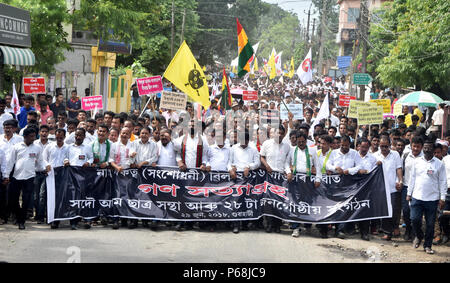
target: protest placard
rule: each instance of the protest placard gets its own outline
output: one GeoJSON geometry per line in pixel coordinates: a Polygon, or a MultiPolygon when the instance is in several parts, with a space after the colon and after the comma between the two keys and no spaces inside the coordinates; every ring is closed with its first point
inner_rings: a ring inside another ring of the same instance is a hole
{"type": "Polygon", "coordinates": [[[383,121],[383,107],[381,106],[372,106],[368,107],[359,107],[357,108],[358,118],[358,124],[361,125],[381,124],[383,121]]]}
{"type": "Polygon", "coordinates": [[[179,110],[184,110],[186,109],[187,99],[187,95],[184,93],[179,92],[175,92],[163,91],[161,98],[160,104],[160,108],[164,109],[179,110]]]}
{"type": "Polygon", "coordinates": [[[45,95],[46,91],[45,78],[43,77],[24,77],[23,80],[23,85],[24,93],[27,94],[37,94],[44,93],[45,95]]]}
{"type": "Polygon", "coordinates": [[[366,102],[355,100],[351,100],[349,105],[347,117],[350,118],[358,118],[357,108],[368,107],[375,105],[377,104],[375,104],[370,102],[366,102]]]}
{"type": "Polygon", "coordinates": [[[94,110],[95,108],[99,109],[103,109],[102,98],[102,96],[89,96],[87,97],[83,97],[82,100],[82,109],[86,111],[94,110]]]}
{"type": "Polygon", "coordinates": [[[352,100],[356,100],[356,96],[346,95],[339,95],[339,106],[344,107],[348,107],[350,105],[350,101],[352,100]]]}
{"type": "Polygon", "coordinates": [[[389,99],[374,99],[369,101],[375,103],[378,105],[383,107],[383,113],[391,113],[391,100],[389,99]]]}
{"type": "Polygon", "coordinates": [[[256,91],[250,91],[244,90],[242,94],[244,96],[242,96],[244,101],[257,101],[258,99],[258,92],[256,91]]]}
{"type": "Polygon", "coordinates": [[[138,91],[140,96],[145,95],[147,95],[161,92],[163,91],[163,87],[162,80],[161,76],[152,76],[154,77],[140,78],[136,80],[138,91]]]}
{"type": "Polygon", "coordinates": [[[402,104],[398,103],[394,104],[393,110],[393,114],[396,116],[402,115],[402,104]]]}
{"type": "Polygon", "coordinates": [[[280,107],[280,118],[283,120],[288,120],[288,113],[289,111],[292,112],[294,116],[293,119],[301,120],[304,119],[303,116],[303,104],[291,104],[285,105],[289,108],[287,110],[283,103],[280,107]]]}

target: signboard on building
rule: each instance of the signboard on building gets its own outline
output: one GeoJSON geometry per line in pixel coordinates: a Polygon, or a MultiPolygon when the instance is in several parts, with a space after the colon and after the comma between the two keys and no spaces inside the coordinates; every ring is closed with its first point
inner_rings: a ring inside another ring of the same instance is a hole
{"type": "Polygon", "coordinates": [[[28,11],[4,4],[0,3],[0,44],[10,45],[14,46],[25,47],[31,47],[30,15],[28,11]]]}
{"type": "Polygon", "coordinates": [[[127,44],[123,42],[109,41],[104,41],[101,39],[99,40],[98,51],[125,54],[131,54],[132,50],[132,48],[131,44],[127,44]]]}

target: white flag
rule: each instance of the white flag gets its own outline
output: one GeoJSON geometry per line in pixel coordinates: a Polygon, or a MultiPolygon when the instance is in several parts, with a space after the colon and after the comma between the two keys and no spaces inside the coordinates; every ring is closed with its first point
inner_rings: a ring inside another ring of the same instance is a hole
{"type": "Polygon", "coordinates": [[[305,59],[302,63],[298,68],[297,70],[297,74],[302,82],[304,84],[309,83],[307,82],[312,81],[312,68],[311,63],[312,59],[311,52],[311,47],[305,59]]]}
{"type": "Polygon", "coordinates": [[[11,103],[11,107],[14,111],[14,115],[15,114],[17,118],[18,113],[19,115],[20,110],[20,106],[18,96],[16,90],[15,84],[13,82],[13,94],[11,103]]]}
{"type": "Polygon", "coordinates": [[[314,129],[315,125],[319,124],[319,122],[323,119],[328,119],[329,115],[330,117],[329,106],[329,101],[328,96],[327,94],[321,106],[320,110],[311,127],[309,131],[310,136],[312,137],[314,133],[314,129]]]}
{"type": "Polygon", "coordinates": [[[281,58],[283,51],[278,54],[276,54],[275,59],[276,69],[277,71],[277,75],[281,75],[283,71],[282,69],[281,58]]]}

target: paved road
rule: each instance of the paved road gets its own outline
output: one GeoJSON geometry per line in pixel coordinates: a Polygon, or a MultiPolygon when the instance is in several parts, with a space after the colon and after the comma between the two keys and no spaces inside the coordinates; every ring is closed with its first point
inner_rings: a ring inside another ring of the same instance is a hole
{"type": "Polygon", "coordinates": [[[238,234],[234,234],[226,230],[220,230],[213,232],[199,230],[178,232],[170,228],[164,227],[156,232],[141,227],[133,230],[125,228],[114,230],[109,227],[98,226],[88,230],[80,229],[72,232],[64,221],[59,229],[53,231],[46,225],[38,225],[34,223],[26,223],[26,230],[21,231],[11,224],[0,226],[0,261],[13,262],[50,262],[54,263],[75,262],[157,262],[161,263],[174,262],[221,262],[225,263],[274,262],[282,263],[291,262],[297,263],[310,262],[318,263],[327,262],[450,262],[450,245],[435,247],[436,255],[426,255],[422,249],[414,250],[410,244],[399,240],[391,242],[385,242],[376,237],[369,242],[362,241],[356,234],[345,240],[335,238],[319,239],[317,230],[313,229],[313,235],[302,235],[298,238],[293,238],[289,229],[284,228],[281,234],[266,233],[262,230],[254,231],[244,231],[238,234]]]}

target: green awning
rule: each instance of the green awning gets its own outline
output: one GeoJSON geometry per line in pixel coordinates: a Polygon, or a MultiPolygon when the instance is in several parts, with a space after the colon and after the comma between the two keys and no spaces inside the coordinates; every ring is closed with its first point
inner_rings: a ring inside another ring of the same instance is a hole
{"type": "Polygon", "coordinates": [[[35,56],[31,49],[23,48],[18,48],[6,46],[1,46],[0,44],[0,50],[2,54],[3,60],[3,64],[13,65],[26,66],[31,66],[35,64],[35,56]]]}

